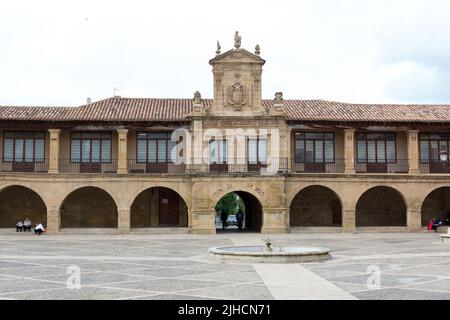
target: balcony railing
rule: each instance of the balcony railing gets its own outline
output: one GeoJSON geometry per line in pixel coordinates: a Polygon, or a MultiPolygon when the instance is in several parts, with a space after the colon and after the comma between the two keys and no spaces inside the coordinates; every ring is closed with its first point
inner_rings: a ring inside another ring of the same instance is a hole
{"type": "Polygon", "coordinates": [[[355,169],[357,173],[388,173],[386,174],[395,173],[408,173],[409,169],[409,159],[397,159],[396,162],[363,162],[363,163],[355,161],[355,169]]]}
{"type": "Polygon", "coordinates": [[[40,162],[35,159],[25,159],[22,161],[15,161],[7,162],[9,161],[4,161],[0,163],[0,172],[8,172],[41,173],[47,173],[49,168],[49,159],[42,159],[40,162]]]}
{"type": "Polygon", "coordinates": [[[296,160],[291,161],[291,172],[294,173],[343,173],[345,166],[345,159],[335,159],[334,162],[300,162],[294,161],[296,160]]]}
{"type": "Polygon", "coordinates": [[[170,162],[145,162],[139,161],[135,159],[128,159],[127,164],[129,174],[130,173],[152,174],[171,173],[182,174],[187,173],[186,168],[186,164],[177,164],[170,162]]]}
{"type": "Polygon", "coordinates": [[[118,162],[116,158],[108,162],[78,162],[74,162],[69,159],[59,159],[59,172],[62,173],[116,173],[118,168],[118,162]]]}
{"type": "Polygon", "coordinates": [[[420,163],[419,167],[420,169],[420,173],[424,174],[428,174],[428,173],[432,174],[436,173],[441,174],[449,174],[450,172],[450,163],[447,161],[441,161],[435,160],[437,161],[431,161],[427,163],[420,163]]]}

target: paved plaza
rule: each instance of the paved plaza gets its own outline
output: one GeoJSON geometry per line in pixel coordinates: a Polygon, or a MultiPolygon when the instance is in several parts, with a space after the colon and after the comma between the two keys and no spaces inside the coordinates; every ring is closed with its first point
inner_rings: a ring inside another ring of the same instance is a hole
{"type": "Polygon", "coordinates": [[[215,262],[207,258],[207,248],[225,245],[263,244],[261,234],[242,234],[228,233],[215,235],[130,235],[124,236],[102,235],[97,236],[83,235],[35,236],[28,234],[0,236],[0,299],[7,299],[440,299],[450,299],[450,244],[442,243],[438,233],[406,233],[386,234],[376,233],[354,234],[298,234],[272,235],[270,239],[276,245],[310,245],[331,248],[333,259],[324,262],[297,264],[256,264],[215,262]],[[73,268],[81,270],[80,288],[68,288],[67,281],[72,275],[73,268]]]}

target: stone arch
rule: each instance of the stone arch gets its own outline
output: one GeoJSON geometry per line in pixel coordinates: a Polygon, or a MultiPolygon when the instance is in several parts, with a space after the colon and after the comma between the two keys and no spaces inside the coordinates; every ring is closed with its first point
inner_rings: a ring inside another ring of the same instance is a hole
{"type": "Polygon", "coordinates": [[[27,186],[16,184],[5,186],[0,190],[0,228],[14,228],[19,219],[23,221],[26,217],[31,220],[32,224],[41,223],[45,226],[47,221],[47,206],[40,194],[31,188],[27,186]]]}
{"type": "Polygon", "coordinates": [[[179,195],[186,205],[189,212],[191,209],[191,198],[189,194],[191,188],[185,185],[185,183],[170,183],[158,182],[156,183],[148,183],[140,184],[142,183],[137,184],[135,188],[132,191],[128,192],[128,196],[126,200],[124,200],[124,208],[131,208],[133,203],[140,194],[146,190],[153,188],[164,188],[171,189],[179,195]],[[186,190],[183,190],[178,186],[183,185],[183,187],[186,187],[186,190]]]}
{"type": "Polygon", "coordinates": [[[131,228],[167,227],[188,227],[188,205],[181,195],[176,191],[171,188],[156,186],[141,191],[134,199],[130,207],[130,222],[131,228]]]}
{"type": "Polygon", "coordinates": [[[444,224],[450,224],[450,186],[441,186],[434,189],[427,194],[421,204],[420,210],[421,214],[421,225],[426,227],[430,220],[438,218],[442,220],[444,224]]]}
{"type": "MultiPolygon", "coordinates": [[[[237,194],[241,198],[244,203],[244,230],[260,232],[263,225],[264,220],[264,216],[263,205],[260,199],[259,199],[253,194],[247,191],[237,190],[229,191],[216,201],[215,206],[222,198],[231,193],[237,194]]],[[[220,219],[220,213],[219,216],[220,219]]]]}
{"type": "Polygon", "coordinates": [[[405,227],[407,224],[407,203],[403,194],[395,188],[390,186],[378,185],[365,190],[359,197],[356,204],[356,226],[359,227],[405,227]]]}
{"type": "Polygon", "coordinates": [[[338,194],[332,189],[326,186],[320,185],[310,185],[299,190],[291,200],[289,208],[289,222],[291,227],[328,227],[332,226],[337,227],[342,227],[342,202],[338,194]]]}
{"type": "Polygon", "coordinates": [[[111,194],[103,188],[96,186],[81,186],[73,190],[66,194],[59,207],[60,214],[61,228],[118,228],[118,210],[116,202],[111,194]]]}

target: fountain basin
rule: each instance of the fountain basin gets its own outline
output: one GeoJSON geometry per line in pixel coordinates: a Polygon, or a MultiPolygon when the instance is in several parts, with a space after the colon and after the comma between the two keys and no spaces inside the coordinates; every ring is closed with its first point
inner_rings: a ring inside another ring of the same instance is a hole
{"type": "Polygon", "coordinates": [[[268,249],[268,246],[222,246],[222,247],[209,248],[209,257],[216,260],[225,261],[236,261],[262,263],[293,263],[314,262],[323,261],[331,258],[329,249],[316,247],[302,247],[276,246],[268,249]]]}

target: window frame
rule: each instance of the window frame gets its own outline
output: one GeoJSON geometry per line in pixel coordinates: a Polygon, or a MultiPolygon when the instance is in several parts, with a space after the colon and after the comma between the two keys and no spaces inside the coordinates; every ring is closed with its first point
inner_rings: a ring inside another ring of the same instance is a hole
{"type": "Polygon", "coordinates": [[[32,131],[26,130],[28,131],[4,131],[3,134],[2,160],[2,162],[7,163],[45,163],[46,141],[46,132],[38,130],[36,131],[32,131]],[[33,133],[33,154],[32,161],[25,161],[26,157],[25,156],[25,148],[26,144],[24,141],[22,148],[22,161],[16,161],[16,140],[29,140],[29,138],[16,138],[17,133],[33,133]],[[13,141],[13,150],[11,160],[5,160],[5,140],[12,139],[13,141]],[[36,144],[36,140],[43,140],[43,157],[41,161],[36,161],[36,150],[35,148],[36,144]],[[8,138],[6,134],[11,133],[13,134],[13,138],[8,138]],[[36,138],[36,134],[41,134],[44,136],[41,138],[36,138]]]}
{"type": "Polygon", "coordinates": [[[294,136],[294,163],[296,164],[315,163],[332,164],[336,162],[335,151],[336,146],[335,141],[335,131],[308,131],[298,130],[293,132],[294,136]],[[325,141],[332,141],[333,145],[333,152],[332,161],[326,161],[325,141]],[[323,160],[320,162],[316,162],[316,146],[315,141],[322,141],[323,160]],[[306,150],[306,141],[313,141],[313,161],[307,161],[306,150]],[[303,141],[303,149],[305,153],[304,160],[300,162],[297,157],[297,141],[303,141]],[[314,138],[306,138],[305,134],[310,134],[308,133],[317,134],[322,134],[322,139],[314,138]],[[301,133],[305,136],[302,138],[296,138],[296,134],[301,133]],[[333,138],[325,138],[326,134],[331,134],[333,138]]]}
{"type": "MultiPolygon", "coordinates": [[[[154,164],[152,163],[167,164],[174,163],[169,155],[170,155],[169,150],[169,143],[171,140],[172,131],[136,131],[136,163],[143,164],[154,164]],[[156,141],[156,158],[154,162],[150,162],[148,157],[149,141],[156,141]],[[159,161],[159,153],[158,151],[159,145],[158,141],[165,141],[165,146],[166,150],[165,155],[165,161],[159,161]],[[146,141],[145,152],[145,160],[141,161],[139,158],[139,141],[143,141],[141,140],[146,141]],[[166,134],[166,139],[158,138],[150,138],[149,135],[152,134],[166,134]],[[144,139],[139,137],[140,134],[145,134],[146,138],[144,139]]],[[[174,145],[176,146],[179,141],[174,145]]]]}
{"type": "Polygon", "coordinates": [[[266,165],[267,163],[267,143],[268,139],[260,139],[259,137],[255,138],[252,138],[248,137],[247,140],[247,164],[252,164],[250,165],[257,164],[261,164],[266,165]],[[250,163],[249,145],[249,141],[251,140],[256,141],[256,163],[250,163]],[[259,156],[259,146],[260,148],[259,142],[261,141],[265,141],[266,146],[265,151],[266,149],[265,160],[266,161],[262,162],[259,156]]]}
{"type": "Polygon", "coordinates": [[[356,132],[356,162],[359,164],[368,164],[366,163],[372,164],[377,163],[394,164],[398,162],[397,153],[397,132],[356,132]],[[368,141],[374,141],[375,149],[375,162],[369,162],[368,151],[368,141]],[[394,141],[394,160],[388,160],[387,145],[386,141],[394,141]],[[359,154],[359,149],[358,142],[360,141],[365,141],[365,156],[366,154],[365,160],[361,161],[358,156],[359,154]],[[378,161],[378,141],[384,141],[384,161],[378,161]],[[385,136],[386,138],[382,139],[376,138],[378,139],[368,139],[367,136],[369,134],[380,134],[385,136]],[[387,135],[393,135],[393,140],[387,139],[387,135]],[[359,135],[364,135],[365,139],[359,139],[359,135]]]}
{"type": "Polygon", "coordinates": [[[439,163],[443,163],[440,159],[441,141],[446,141],[447,147],[447,161],[444,161],[444,163],[450,163],[450,149],[448,149],[450,146],[450,134],[445,132],[421,132],[419,135],[419,162],[422,164],[439,163]],[[438,150],[438,157],[437,161],[433,160],[431,156],[431,142],[437,142],[438,150]],[[428,162],[423,161],[421,156],[422,154],[422,141],[426,141],[428,145],[428,159],[427,157],[428,162]],[[431,140],[430,136],[433,135],[443,135],[447,137],[441,137],[437,139],[433,138],[431,140]],[[428,136],[428,138],[423,138],[424,134],[428,136]]]}
{"type": "Polygon", "coordinates": [[[228,140],[226,139],[218,139],[212,138],[208,143],[208,154],[209,164],[228,164],[228,158],[229,154],[228,145],[228,140]],[[220,143],[218,146],[218,153],[217,157],[219,160],[220,161],[212,162],[211,159],[211,143],[215,142],[215,141],[219,142],[225,146],[226,150],[226,157],[221,161],[220,162],[221,157],[221,153],[220,143]]]}
{"type": "Polygon", "coordinates": [[[69,155],[70,159],[70,163],[77,164],[89,164],[96,163],[100,164],[104,163],[105,164],[112,163],[112,150],[113,146],[112,131],[70,131],[70,144],[69,148],[70,150],[69,155]],[[92,159],[92,140],[100,140],[99,161],[93,162],[92,159]],[[80,141],[80,155],[78,161],[73,161],[72,154],[72,140],[76,140],[80,141]],[[103,140],[109,140],[110,144],[109,161],[104,161],[102,158],[102,154],[103,140]],[[89,161],[83,161],[83,141],[90,141],[89,161]],[[83,138],[83,134],[100,134],[100,138],[83,138]],[[72,136],[77,134],[81,137],[78,139],[72,136]],[[102,137],[103,134],[108,134],[109,138],[102,137]]]}

